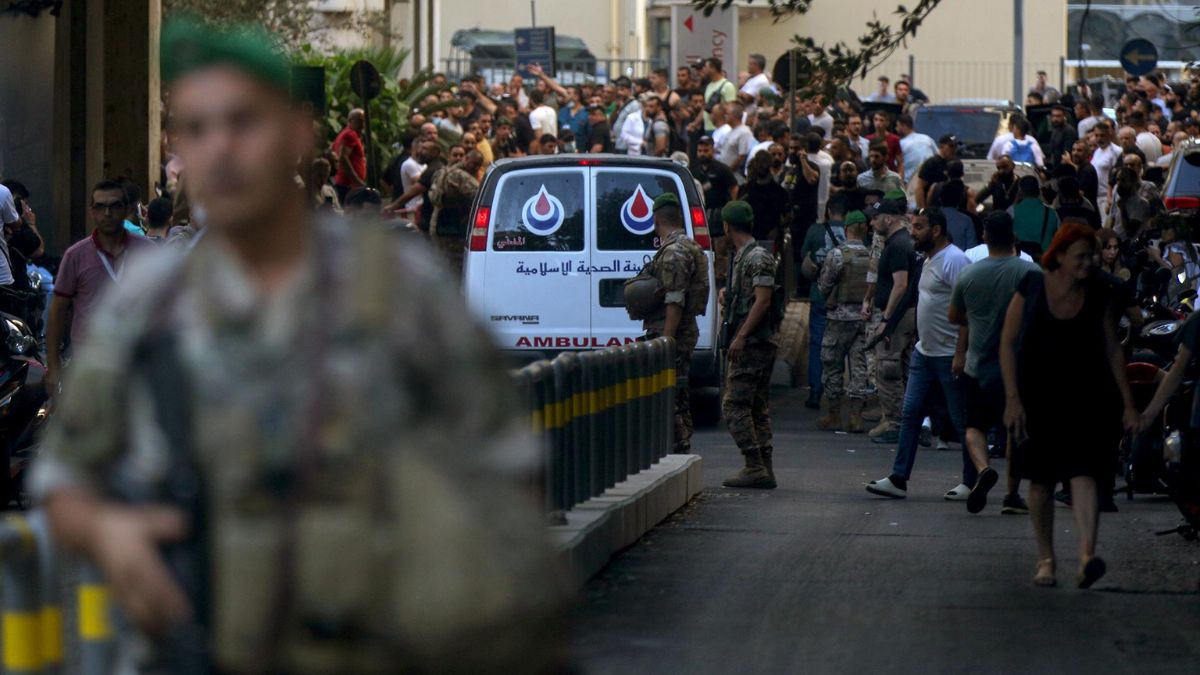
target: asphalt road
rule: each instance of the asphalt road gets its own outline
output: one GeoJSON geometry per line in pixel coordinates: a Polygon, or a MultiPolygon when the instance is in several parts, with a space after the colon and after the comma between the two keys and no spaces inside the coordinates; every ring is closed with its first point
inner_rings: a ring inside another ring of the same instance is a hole
{"type": "Polygon", "coordinates": [[[617,558],[586,586],[576,617],[574,643],[584,674],[823,673],[1200,673],[1200,544],[1153,534],[1182,522],[1171,503],[1144,497],[1129,503],[1119,497],[1120,513],[1102,517],[1099,553],[1109,562],[1109,574],[1088,592],[1073,587],[1078,558],[1070,511],[1057,508],[1056,531],[1060,588],[1040,589],[1031,584],[1036,554],[1029,517],[999,515],[999,486],[984,514],[968,516],[964,504],[943,502],[941,494],[958,483],[961,460],[955,444],[953,452],[921,451],[906,501],[883,500],[865,493],[863,483],[888,474],[895,449],[869,443],[865,437],[815,431],[816,414],[801,407],[802,392],[775,390],[776,470],[781,488],[770,492],[724,489],[719,482],[740,465],[740,456],[722,428],[698,433],[696,451],[704,457],[706,488],[702,495],[617,558]]]}

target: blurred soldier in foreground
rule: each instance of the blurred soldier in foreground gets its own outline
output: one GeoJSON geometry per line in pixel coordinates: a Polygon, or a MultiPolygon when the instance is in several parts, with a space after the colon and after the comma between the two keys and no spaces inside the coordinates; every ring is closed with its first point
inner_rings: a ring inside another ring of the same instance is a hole
{"type": "Polygon", "coordinates": [[[866,338],[860,303],[866,292],[870,253],[863,243],[867,219],[861,211],[854,211],[846,219],[846,240],[829,252],[822,267],[818,281],[819,290],[825,295],[828,308],[828,321],[821,348],[823,387],[828,403],[827,414],[817,421],[818,428],[831,431],[844,430],[850,433],[864,432],[862,415],[867,383],[866,338]],[[842,400],[849,396],[849,420],[843,428],[842,400]],[[845,384],[846,361],[849,361],[849,389],[845,384]]]}
{"type": "Polygon", "coordinates": [[[708,260],[702,248],[688,237],[684,229],[683,213],[678,198],[672,193],[664,193],[656,198],[652,205],[657,237],[662,243],[652,263],[653,274],[661,284],[665,294],[662,314],[644,322],[648,340],[662,336],[674,338],[676,343],[675,360],[676,380],[674,452],[681,455],[690,452],[694,427],[690,408],[688,379],[692,357],[699,335],[696,316],[705,314],[709,293],[709,273],[708,260]]]}
{"type": "Polygon", "coordinates": [[[771,376],[777,350],[772,313],[772,303],[776,280],[776,265],[773,255],[756,242],[753,233],[753,210],[745,201],[731,201],[721,210],[726,231],[737,251],[733,261],[733,271],[719,301],[725,309],[724,320],[729,327],[727,376],[722,408],[726,423],[745,460],[745,466],[739,473],[723,482],[726,487],[769,489],[777,487],[772,463],[773,443],[769,415],[769,393],[771,376]]]}
{"type": "Polygon", "coordinates": [[[407,239],[402,248],[379,227],[318,223],[294,181],[294,161],[310,151],[311,121],[290,105],[287,67],[267,35],[247,30],[225,33],[191,22],[174,22],[162,35],[163,80],[170,85],[174,142],[187,171],[189,195],[209,234],[185,257],[156,257],[138,269],[96,312],[91,337],[70,372],[33,483],[62,545],[96,562],[131,621],[157,640],[158,671],[241,673],[546,672],[561,662],[555,626],[560,596],[537,511],[515,487],[527,477],[536,449],[521,432],[508,377],[447,279],[436,273],[430,253],[407,239]]]}

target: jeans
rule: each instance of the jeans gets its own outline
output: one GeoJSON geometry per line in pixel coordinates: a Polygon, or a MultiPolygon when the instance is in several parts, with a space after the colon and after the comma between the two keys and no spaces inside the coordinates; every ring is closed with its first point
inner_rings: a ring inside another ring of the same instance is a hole
{"type": "MultiPolygon", "coordinates": [[[[932,410],[938,394],[943,394],[953,426],[961,437],[965,439],[966,410],[963,386],[952,374],[952,357],[929,357],[914,349],[910,359],[909,377],[905,392],[900,423],[899,440],[892,474],[907,480],[911,477],[915,461],[923,418],[932,410]]],[[[964,442],[962,451],[963,457],[963,483],[969,486],[975,485],[978,475],[964,442]]]]}
{"type": "Polygon", "coordinates": [[[808,382],[811,392],[818,398],[823,394],[822,375],[821,349],[827,321],[827,310],[825,304],[812,301],[810,305],[810,313],[809,322],[810,336],[808,354],[808,382]]]}

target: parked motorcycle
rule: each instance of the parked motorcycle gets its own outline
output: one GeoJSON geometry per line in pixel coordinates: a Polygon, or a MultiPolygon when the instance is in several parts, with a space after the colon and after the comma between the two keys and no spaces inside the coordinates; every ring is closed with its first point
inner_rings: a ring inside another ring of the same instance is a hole
{"type": "Polygon", "coordinates": [[[34,455],[38,433],[48,416],[48,396],[42,383],[45,367],[38,353],[38,342],[28,325],[16,316],[0,312],[0,443],[3,453],[3,470],[0,475],[0,507],[25,506],[25,478],[34,455]]]}

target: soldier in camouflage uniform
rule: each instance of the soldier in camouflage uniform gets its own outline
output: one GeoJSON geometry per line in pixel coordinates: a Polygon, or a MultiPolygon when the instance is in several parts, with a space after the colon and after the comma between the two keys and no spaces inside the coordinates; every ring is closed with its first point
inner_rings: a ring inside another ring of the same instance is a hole
{"type": "Polygon", "coordinates": [[[223,32],[177,19],[162,30],[162,79],[169,84],[178,153],[188,167],[188,193],[206,212],[206,236],[185,256],[168,252],[127,270],[128,282],[97,309],[91,335],[69,373],[30,483],[63,548],[95,561],[133,624],[156,637],[164,671],[243,673],[545,672],[562,665],[556,635],[558,591],[538,509],[521,492],[538,452],[524,432],[511,381],[483,331],[471,321],[459,296],[419,242],[394,240],[381,226],[318,222],[292,181],[291,166],[311,145],[311,120],[290,104],[288,66],[262,31],[223,32]]]}
{"type": "Polygon", "coordinates": [[[823,388],[828,407],[827,414],[818,420],[817,427],[823,430],[837,430],[842,428],[842,398],[848,396],[850,403],[849,420],[844,429],[852,434],[864,432],[862,414],[867,385],[866,344],[865,323],[861,315],[860,298],[865,294],[870,254],[863,242],[867,219],[861,211],[854,211],[845,220],[847,236],[845,242],[830,251],[825,258],[817,284],[827,300],[827,322],[821,350],[823,388]],[[847,359],[850,373],[849,390],[844,384],[847,359]]]}
{"type": "Polygon", "coordinates": [[[753,210],[745,201],[732,201],[721,211],[727,234],[736,248],[732,275],[720,301],[726,313],[724,319],[733,329],[728,347],[728,358],[722,410],[727,425],[745,460],[745,466],[740,472],[722,483],[727,487],[773,489],[777,485],[773,471],[773,445],[769,414],[769,398],[770,382],[777,349],[771,313],[776,280],[776,263],[773,255],[755,241],[753,234],[753,210]]]}
{"type": "Polygon", "coordinates": [[[433,179],[430,197],[433,205],[431,233],[433,241],[442,254],[455,279],[462,280],[466,239],[471,224],[467,222],[471,204],[480,186],[476,177],[483,163],[483,156],[478,150],[469,151],[462,161],[439,170],[433,179]]]}
{"type": "Polygon", "coordinates": [[[661,243],[658,252],[650,264],[653,276],[660,282],[665,293],[662,314],[643,321],[648,339],[663,336],[675,338],[675,362],[676,378],[674,453],[683,454],[691,452],[691,438],[694,430],[689,399],[689,376],[691,361],[699,336],[696,316],[705,314],[710,293],[709,278],[709,261],[702,248],[685,234],[681,204],[673,193],[665,193],[654,199],[653,208],[656,235],[661,243]]]}

